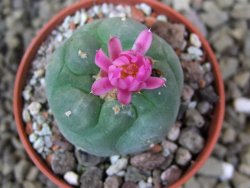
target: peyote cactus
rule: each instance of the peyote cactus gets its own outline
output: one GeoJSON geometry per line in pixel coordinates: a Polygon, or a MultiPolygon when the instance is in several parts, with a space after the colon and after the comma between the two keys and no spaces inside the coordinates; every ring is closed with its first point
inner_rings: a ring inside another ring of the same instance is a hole
{"type": "Polygon", "coordinates": [[[119,154],[129,154],[139,152],[147,149],[153,144],[161,141],[170,127],[175,121],[178,112],[183,81],[183,73],[178,59],[174,51],[164,40],[157,36],[152,34],[149,30],[145,30],[145,26],[131,19],[122,20],[119,18],[110,18],[92,22],[81,28],[55,52],[47,68],[46,75],[46,91],[50,107],[58,124],[59,128],[62,133],[71,143],[89,153],[100,156],[109,156],[119,154]],[[104,55],[109,53],[109,57],[104,55]]]}

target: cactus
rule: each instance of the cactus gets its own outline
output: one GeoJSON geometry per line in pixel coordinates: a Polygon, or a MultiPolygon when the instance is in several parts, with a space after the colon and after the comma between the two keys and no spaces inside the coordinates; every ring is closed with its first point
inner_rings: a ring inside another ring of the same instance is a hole
{"type": "Polygon", "coordinates": [[[135,42],[137,37],[146,27],[142,24],[130,19],[122,20],[119,18],[110,18],[92,22],[79,29],[58,49],[55,52],[50,60],[46,73],[46,92],[49,104],[61,132],[72,144],[91,154],[101,156],[122,155],[136,153],[148,149],[151,145],[161,141],[175,121],[177,116],[180,103],[180,97],[183,84],[183,73],[178,59],[174,51],[164,40],[157,36],[153,35],[152,43],[146,54],[152,62],[152,77],[164,77],[167,81],[166,87],[160,87],[161,83],[152,90],[146,90],[142,87],[140,92],[132,92],[131,99],[123,103],[114,97],[117,94],[111,92],[107,95],[103,96],[99,96],[93,95],[93,87],[95,83],[100,75],[100,69],[95,63],[98,52],[107,54],[109,50],[107,45],[111,36],[119,38],[122,46],[124,50],[130,50],[135,42]]]}

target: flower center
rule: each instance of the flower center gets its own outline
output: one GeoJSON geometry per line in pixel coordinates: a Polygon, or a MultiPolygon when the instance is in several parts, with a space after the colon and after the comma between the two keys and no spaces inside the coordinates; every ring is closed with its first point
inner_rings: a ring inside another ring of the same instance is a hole
{"type": "Polygon", "coordinates": [[[121,78],[123,79],[129,76],[135,77],[138,72],[139,68],[138,67],[135,63],[132,63],[127,65],[121,66],[122,69],[121,74],[121,78]]]}

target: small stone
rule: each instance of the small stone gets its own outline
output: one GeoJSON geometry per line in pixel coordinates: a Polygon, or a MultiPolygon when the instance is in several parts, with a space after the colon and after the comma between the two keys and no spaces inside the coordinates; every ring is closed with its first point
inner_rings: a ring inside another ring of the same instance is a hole
{"type": "Polygon", "coordinates": [[[205,121],[203,117],[197,110],[193,109],[189,109],[186,113],[185,120],[186,125],[189,126],[195,126],[200,128],[204,126],[205,122],[205,121]]]}
{"type": "Polygon", "coordinates": [[[28,110],[24,109],[22,113],[22,117],[23,119],[26,123],[31,121],[31,118],[29,113],[28,110]]]}
{"type": "Polygon", "coordinates": [[[151,15],[152,9],[150,6],[145,3],[141,3],[140,5],[139,3],[139,7],[145,14],[146,15],[148,16],[151,15]]]}
{"type": "Polygon", "coordinates": [[[241,172],[241,173],[246,175],[249,176],[250,176],[250,165],[248,164],[241,163],[239,166],[239,172],[241,172]]]}
{"type": "Polygon", "coordinates": [[[190,9],[190,0],[183,0],[179,1],[172,1],[173,5],[173,8],[178,11],[189,11],[190,9]]]}
{"type": "Polygon", "coordinates": [[[178,150],[176,152],[176,157],[175,159],[177,164],[182,166],[186,166],[190,161],[192,159],[192,155],[191,154],[187,149],[183,148],[178,148],[178,150]]]}
{"type": "Polygon", "coordinates": [[[175,153],[176,149],[177,151],[178,146],[173,142],[167,140],[163,140],[162,143],[163,151],[163,155],[166,157],[170,155],[171,154],[175,153]]]}
{"type": "Polygon", "coordinates": [[[25,178],[27,174],[30,167],[30,163],[25,160],[20,160],[15,167],[14,170],[15,179],[19,182],[22,182],[25,178]]]}
{"type": "Polygon", "coordinates": [[[185,128],[181,133],[179,139],[179,144],[184,147],[191,151],[194,154],[196,154],[200,152],[203,148],[205,143],[204,139],[199,132],[200,131],[196,128],[185,128]]]}
{"type": "Polygon", "coordinates": [[[248,98],[247,98],[241,97],[243,98],[238,98],[234,100],[234,109],[238,112],[242,113],[246,113],[249,114],[250,112],[250,99],[248,98]]]}
{"type": "Polygon", "coordinates": [[[231,188],[231,184],[230,186],[229,182],[222,182],[218,184],[217,184],[215,188],[231,188]]]}
{"type": "Polygon", "coordinates": [[[214,188],[217,182],[217,178],[213,177],[205,176],[200,176],[197,178],[198,182],[202,185],[202,188],[214,188]]]}
{"type": "Polygon", "coordinates": [[[30,110],[31,115],[33,115],[33,116],[38,114],[39,113],[41,108],[41,104],[37,102],[32,102],[28,107],[29,112],[30,110]]]}
{"type": "Polygon", "coordinates": [[[33,143],[38,139],[38,135],[34,133],[33,133],[29,135],[29,140],[32,144],[33,143]]]}
{"type": "Polygon", "coordinates": [[[78,174],[74,173],[76,172],[70,171],[68,172],[66,172],[64,176],[64,178],[66,181],[67,182],[71,185],[73,185],[78,186],[79,184],[78,180],[79,178],[78,174]]]}
{"type": "Polygon", "coordinates": [[[121,188],[138,188],[137,184],[136,184],[132,182],[124,182],[121,188]]]}
{"type": "Polygon", "coordinates": [[[234,78],[235,84],[236,82],[238,86],[242,88],[248,87],[246,86],[249,84],[250,78],[250,72],[244,72],[242,73],[238,73],[234,78]]]}
{"type": "Polygon", "coordinates": [[[164,15],[159,15],[156,17],[157,21],[167,22],[168,20],[166,16],[164,15]]]}
{"type": "Polygon", "coordinates": [[[231,16],[236,19],[250,19],[250,4],[244,4],[236,3],[233,8],[232,13],[231,11],[231,16]]]}
{"type": "Polygon", "coordinates": [[[132,165],[140,169],[148,170],[152,170],[156,168],[161,166],[164,163],[165,159],[162,155],[157,154],[153,154],[148,152],[147,153],[143,153],[136,155],[132,157],[130,162],[131,164],[132,165]]]}
{"type": "Polygon", "coordinates": [[[237,134],[235,130],[233,129],[235,128],[227,127],[223,129],[221,139],[224,144],[228,144],[232,143],[236,141],[237,134]]]}
{"type": "Polygon", "coordinates": [[[169,184],[171,184],[178,180],[181,176],[182,173],[181,168],[180,170],[177,166],[173,165],[171,166],[161,174],[161,179],[162,181],[166,181],[169,184]]]}
{"type": "Polygon", "coordinates": [[[188,85],[186,84],[185,84],[182,90],[182,99],[185,101],[190,102],[194,94],[194,89],[188,85]]]}
{"type": "Polygon", "coordinates": [[[146,174],[141,171],[138,169],[132,166],[129,166],[127,169],[125,176],[125,181],[135,182],[136,183],[140,181],[141,180],[146,180],[147,178],[146,174]]]}
{"type": "Polygon", "coordinates": [[[189,180],[188,181],[184,186],[184,188],[203,188],[201,186],[195,177],[193,177],[189,180]]]}
{"type": "Polygon", "coordinates": [[[199,93],[200,93],[201,99],[208,101],[208,102],[213,104],[217,102],[219,98],[214,89],[215,88],[210,85],[203,89],[201,89],[199,93]]]}
{"type": "Polygon", "coordinates": [[[216,0],[216,4],[221,8],[224,9],[232,7],[232,5],[233,5],[235,1],[233,0],[225,0],[227,1],[223,0],[216,0]]]}
{"type": "Polygon", "coordinates": [[[218,177],[222,180],[227,180],[231,179],[234,173],[234,166],[229,163],[225,163],[227,162],[220,161],[212,157],[210,157],[205,164],[200,170],[200,171],[197,173],[205,176],[218,177]]]}
{"type": "Polygon", "coordinates": [[[151,16],[145,18],[145,23],[148,28],[151,28],[156,21],[156,18],[151,16]]]}
{"type": "Polygon", "coordinates": [[[226,156],[227,150],[227,149],[224,145],[217,143],[215,146],[214,150],[213,151],[213,155],[220,159],[222,159],[226,156]]]}
{"type": "Polygon", "coordinates": [[[221,53],[224,52],[234,45],[234,41],[230,35],[225,32],[217,32],[219,33],[215,33],[218,35],[211,39],[212,46],[213,45],[216,50],[217,51],[221,53]]]}
{"type": "Polygon", "coordinates": [[[202,47],[201,46],[201,42],[199,38],[196,34],[192,33],[190,36],[190,43],[194,46],[198,48],[202,47]]]}
{"type": "Polygon", "coordinates": [[[45,146],[48,148],[51,148],[53,144],[51,136],[45,136],[44,139],[45,146]]]}
{"type": "Polygon", "coordinates": [[[212,1],[207,1],[203,3],[203,8],[205,9],[205,13],[203,13],[199,16],[201,16],[201,20],[209,27],[213,29],[220,26],[226,22],[228,21],[229,17],[228,13],[219,9],[216,4],[212,1]]]}
{"type": "Polygon", "coordinates": [[[114,164],[119,160],[120,156],[119,155],[115,155],[110,157],[111,164],[114,164]]]}
{"type": "Polygon", "coordinates": [[[121,184],[121,179],[120,178],[116,176],[111,176],[113,177],[107,177],[104,184],[104,188],[119,188],[121,184]]]}
{"type": "Polygon", "coordinates": [[[141,180],[138,184],[139,188],[153,188],[152,184],[150,183],[148,183],[142,180],[142,182],[141,180]]]}
{"type": "Polygon", "coordinates": [[[173,127],[169,130],[167,134],[167,138],[171,141],[173,141],[177,140],[180,134],[180,130],[181,124],[180,122],[176,122],[173,127]]]}
{"type": "Polygon", "coordinates": [[[249,177],[237,172],[235,172],[232,180],[233,186],[239,188],[249,188],[250,182],[250,181],[249,177]]]}
{"type": "Polygon", "coordinates": [[[30,181],[35,181],[37,178],[39,173],[39,169],[38,171],[37,167],[31,167],[27,175],[26,179],[30,181]]]}
{"type": "Polygon", "coordinates": [[[103,183],[101,179],[102,177],[102,171],[96,167],[91,167],[87,169],[84,173],[84,175],[83,173],[80,179],[81,187],[82,188],[103,188],[103,183]]]}
{"type": "Polygon", "coordinates": [[[51,166],[54,173],[58,174],[63,175],[69,171],[73,171],[75,169],[76,165],[76,162],[73,153],[67,151],[63,151],[57,150],[52,156],[51,166]]]}
{"type": "Polygon", "coordinates": [[[225,80],[226,80],[235,74],[237,71],[239,64],[238,60],[235,58],[225,58],[227,59],[222,59],[220,63],[220,67],[222,72],[223,78],[225,80]]]}
{"type": "Polygon", "coordinates": [[[185,26],[181,24],[174,24],[167,22],[157,21],[152,27],[152,31],[157,34],[164,39],[174,48],[182,49],[185,43],[186,42],[184,37],[185,33],[185,26]]]}
{"type": "Polygon", "coordinates": [[[106,171],[106,173],[110,176],[117,174],[117,173],[126,168],[128,163],[128,159],[126,158],[122,158],[118,160],[117,161],[117,162],[111,165],[106,171]]]}
{"type": "Polygon", "coordinates": [[[242,150],[240,154],[240,158],[242,163],[249,164],[250,166],[250,145],[246,145],[242,150]]]}
{"type": "Polygon", "coordinates": [[[39,78],[43,76],[45,72],[45,70],[41,68],[35,71],[34,72],[34,76],[35,78],[39,78]]]}
{"type": "Polygon", "coordinates": [[[198,103],[197,108],[199,112],[203,115],[208,113],[212,108],[212,107],[209,102],[205,101],[201,101],[203,102],[198,103]]]}
{"type": "Polygon", "coordinates": [[[194,46],[189,46],[191,47],[188,47],[187,51],[189,52],[187,53],[194,55],[197,59],[201,57],[202,55],[203,57],[203,51],[201,49],[194,46]]]}
{"type": "Polygon", "coordinates": [[[33,147],[37,150],[43,147],[44,145],[44,141],[42,137],[40,137],[34,142],[33,147]]]}
{"type": "Polygon", "coordinates": [[[79,164],[80,164],[87,167],[91,166],[95,166],[99,164],[99,163],[103,161],[103,159],[104,158],[93,155],[87,153],[81,150],[76,149],[75,151],[75,155],[79,164]]]}

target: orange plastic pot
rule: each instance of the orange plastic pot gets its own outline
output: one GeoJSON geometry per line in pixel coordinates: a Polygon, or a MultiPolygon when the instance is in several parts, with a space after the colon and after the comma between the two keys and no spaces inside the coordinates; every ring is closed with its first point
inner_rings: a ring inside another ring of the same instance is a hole
{"type": "Polygon", "coordinates": [[[211,62],[215,79],[216,90],[219,96],[219,100],[216,106],[212,122],[210,127],[208,139],[204,148],[194,163],[183,175],[178,181],[169,186],[169,188],[177,188],[187,182],[201,167],[210,155],[219,136],[223,121],[224,116],[225,104],[224,88],[221,74],[218,63],[212,50],[205,38],[202,35],[188,20],[171,8],[159,2],[152,0],[83,0],[63,10],[59,13],[44,26],[33,40],[27,50],[23,57],[17,73],[14,91],[14,114],[18,132],[21,140],[28,154],[38,168],[54,183],[58,186],[64,188],[68,188],[72,187],[50,170],[50,169],[42,159],[36,152],[31,145],[25,132],[25,125],[22,119],[22,111],[23,107],[22,96],[22,92],[31,63],[42,43],[51,32],[63,21],[65,17],[72,14],[78,10],[84,8],[88,8],[96,4],[107,3],[131,5],[134,5],[138,3],[146,3],[152,7],[157,13],[164,14],[173,20],[180,23],[184,24],[189,31],[197,34],[201,40],[207,60],[211,62]]]}

